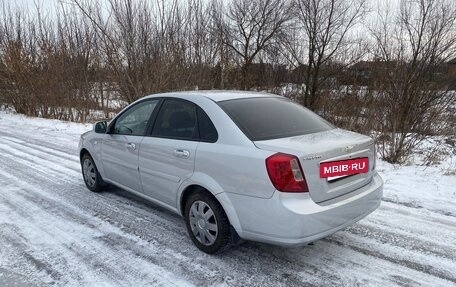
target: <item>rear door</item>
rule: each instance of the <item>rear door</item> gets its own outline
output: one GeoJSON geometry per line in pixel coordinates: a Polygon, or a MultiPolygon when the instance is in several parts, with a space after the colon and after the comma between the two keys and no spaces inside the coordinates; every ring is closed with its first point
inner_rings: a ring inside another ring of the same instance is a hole
{"type": "Polygon", "coordinates": [[[141,191],[138,168],[138,155],[139,147],[146,133],[152,115],[160,99],[149,99],[137,103],[129,108],[116,118],[114,122],[110,125],[108,133],[104,137],[102,143],[102,162],[106,179],[115,183],[132,189],[136,191],[141,191]]]}
{"type": "Polygon", "coordinates": [[[176,202],[177,191],[182,181],[192,176],[194,169],[194,164],[196,151],[199,141],[199,135],[197,119],[197,114],[198,108],[194,103],[179,99],[169,98],[171,99],[165,99],[158,113],[150,136],[145,137],[141,144],[139,152],[139,170],[142,187],[145,194],[170,206],[176,207],[176,202]]]}

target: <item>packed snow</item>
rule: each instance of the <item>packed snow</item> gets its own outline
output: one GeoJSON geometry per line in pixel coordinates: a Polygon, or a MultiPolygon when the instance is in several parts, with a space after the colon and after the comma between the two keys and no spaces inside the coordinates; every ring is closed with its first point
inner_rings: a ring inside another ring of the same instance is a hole
{"type": "Polygon", "coordinates": [[[91,193],[85,188],[81,174],[77,147],[80,133],[92,129],[90,125],[33,118],[2,111],[0,119],[0,286],[38,286],[51,285],[63,286],[324,286],[456,286],[456,153],[454,142],[436,139],[425,142],[409,165],[398,166],[377,160],[377,168],[384,180],[384,199],[379,209],[354,225],[310,245],[290,249],[248,242],[234,247],[219,255],[207,255],[198,250],[187,236],[183,220],[178,216],[116,188],[100,193],[91,193]],[[431,166],[421,165],[426,149],[436,145],[445,146],[438,162],[431,166]]]}

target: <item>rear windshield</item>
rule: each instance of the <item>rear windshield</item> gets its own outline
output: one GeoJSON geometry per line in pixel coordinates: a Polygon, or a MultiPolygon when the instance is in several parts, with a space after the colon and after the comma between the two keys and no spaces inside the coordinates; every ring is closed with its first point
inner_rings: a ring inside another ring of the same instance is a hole
{"type": "Polygon", "coordinates": [[[329,130],[334,128],[332,125],[314,113],[300,105],[284,98],[268,97],[260,97],[258,98],[248,98],[223,101],[218,103],[250,140],[255,141],[266,140],[287,137],[309,134],[329,130]]]}

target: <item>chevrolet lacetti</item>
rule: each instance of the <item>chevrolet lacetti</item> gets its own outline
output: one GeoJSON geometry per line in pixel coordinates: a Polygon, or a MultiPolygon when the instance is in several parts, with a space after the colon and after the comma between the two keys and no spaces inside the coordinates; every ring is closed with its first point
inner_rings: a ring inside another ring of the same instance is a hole
{"type": "Polygon", "coordinates": [[[90,191],[100,191],[110,183],[184,216],[190,238],[198,248],[207,253],[214,253],[242,239],[284,246],[298,246],[329,235],[365,217],[380,205],[384,183],[375,170],[376,159],[374,142],[370,137],[337,128],[307,109],[283,97],[265,93],[218,91],[194,91],[158,94],[145,97],[128,106],[109,122],[96,122],[93,130],[83,134],[80,140],[80,157],[84,181],[90,191]]]}

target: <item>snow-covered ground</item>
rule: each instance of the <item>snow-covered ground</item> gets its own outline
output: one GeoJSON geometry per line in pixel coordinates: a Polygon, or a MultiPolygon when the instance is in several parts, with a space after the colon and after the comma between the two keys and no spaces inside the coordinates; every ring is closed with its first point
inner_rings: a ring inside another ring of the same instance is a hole
{"type": "Polygon", "coordinates": [[[196,249],[187,236],[184,224],[180,217],[115,188],[103,193],[91,193],[85,188],[80,172],[77,147],[79,135],[92,127],[87,125],[32,118],[0,111],[0,286],[41,286],[50,284],[60,286],[309,286],[456,286],[456,184],[454,147],[449,146],[450,153],[445,156],[441,164],[434,166],[395,166],[378,160],[378,169],[385,181],[383,202],[379,209],[358,223],[331,236],[304,247],[289,249],[247,242],[216,256],[207,255],[196,249]]]}

